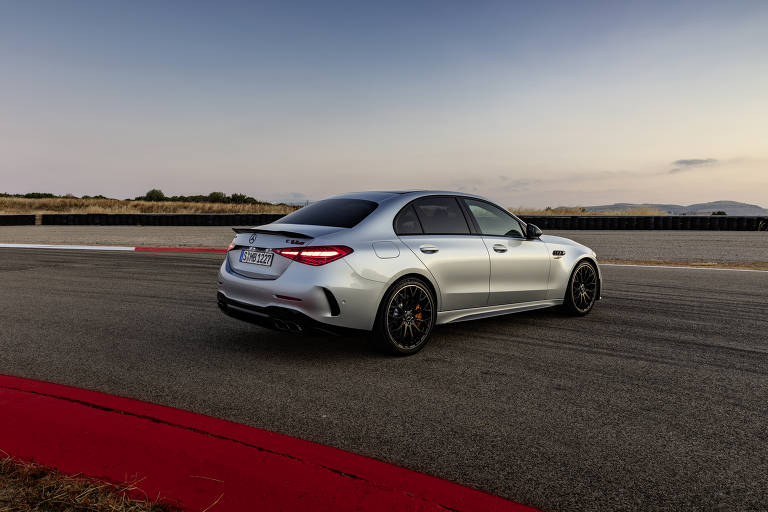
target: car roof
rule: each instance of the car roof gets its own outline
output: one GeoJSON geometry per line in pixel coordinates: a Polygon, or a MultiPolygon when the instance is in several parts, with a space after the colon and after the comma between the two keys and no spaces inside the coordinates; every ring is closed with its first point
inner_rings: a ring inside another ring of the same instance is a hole
{"type": "Polygon", "coordinates": [[[481,196],[464,192],[437,190],[402,190],[398,191],[366,191],[347,193],[334,196],[328,199],[340,199],[344,198],[351,199],[359,199],[373,201],[379,203],[395,197],[402,197],[406,196],[411,199],[423,196],[434,195],[452,195],[479,198],[477,199],[489,200],[481,196]]]}

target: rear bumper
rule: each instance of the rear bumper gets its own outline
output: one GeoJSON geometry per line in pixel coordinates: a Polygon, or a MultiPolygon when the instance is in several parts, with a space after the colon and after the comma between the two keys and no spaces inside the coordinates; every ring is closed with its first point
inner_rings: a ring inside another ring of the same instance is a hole
{"type": "MultiPolygon", "coordinates": [[[[320,267],[291,263],[277,279],[256,279],[236,273],[225,259],[218,276],[219,305],[227,312],[249,321],[270,327],[285,328],[281,322],[295,322],[300,325],[320,326],[324,331],[349,329],[372,330],[379,303],[385,284],[360,277],[345,261],[339,260],[320,267]]],[[[287,330],[296,330],[292,323],[287,330]]]]}
{"type": "Polygon", "coordinates": [[[219,292],[217,296],[217,303],[222,312],[233,318],[255,324],[263,327],[300,334],[327,334],[338,335],[356,331],[357,330],[342,327],[329,325],[319,322],[296,310],[275,306],[264,307],[256,306],[227,298],[223,293],[219,292]]]}

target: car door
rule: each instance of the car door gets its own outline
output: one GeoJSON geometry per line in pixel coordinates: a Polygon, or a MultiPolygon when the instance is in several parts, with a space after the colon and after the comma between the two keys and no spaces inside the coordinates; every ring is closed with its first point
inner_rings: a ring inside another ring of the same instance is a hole
{"type": "Polygon", "coordinates": [[[418,257],[434,277],[439,287],[441,310],[446,311],[486,306],[488,301],[490,269],[490,258],[482,237],[471,232],[468,220],[457,199],[452,196],[428,196],[416,200],[404,208],[395,219],[395,230],[399,237],[418,257]]]}
{"type": "Polygon", "coordinates": [[[488,202],[471,198],[462,198],[471,216],[477,230],[481,233],[490,257],[489,305],[515,304],[543,300],[547,299],[549,275],[551,260],[545,243],[538,239],[527,239],[524,235],[524,228],[520,221],[506,211],[488,202]]]}

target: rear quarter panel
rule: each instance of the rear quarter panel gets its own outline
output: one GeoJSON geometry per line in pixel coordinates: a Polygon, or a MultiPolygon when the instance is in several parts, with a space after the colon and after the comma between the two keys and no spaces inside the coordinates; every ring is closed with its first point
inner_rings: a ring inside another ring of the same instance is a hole
{"type": "Polygon", "coordinates": [[[375,240],[354,243],[354,252],[344,259],[360,277],[383,284],[381,295],[377,297],[376,308],[389,287],[402,277],[408,275],[417,275],[428,281],[435,290],[438,302],[438,310],[440,306],[439,302],[440,290],[432,276],[417,256],[401,241],[397,238],[375,240]],[[398,256],[381,258],[374,248],[374,244],[385,242],[397,248],[398,256]]]}

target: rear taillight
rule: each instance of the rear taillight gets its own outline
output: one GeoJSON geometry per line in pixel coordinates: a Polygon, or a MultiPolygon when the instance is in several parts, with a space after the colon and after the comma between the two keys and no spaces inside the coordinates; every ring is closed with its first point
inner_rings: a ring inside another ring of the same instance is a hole
{"type": "Polygon", "coordinates": [[[353,249],[346,246],[313,246],[315,247],[295,248],[276,248],[271,250],[282,256],[297,262],[309,265],[317,266],[326,264],[339,259],[353,252],[353,249]]]}
{"type": "Polygon", "coordinates": [[[230,242],[227,248],[227,252],[231,251],[232,250],[236,247],[236,244],[234,243],[234,239],[232,242],[230,242]]]}

